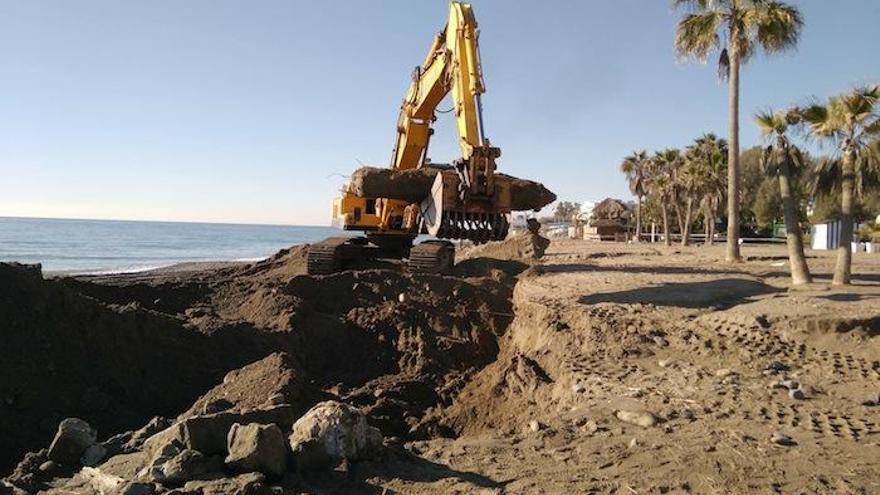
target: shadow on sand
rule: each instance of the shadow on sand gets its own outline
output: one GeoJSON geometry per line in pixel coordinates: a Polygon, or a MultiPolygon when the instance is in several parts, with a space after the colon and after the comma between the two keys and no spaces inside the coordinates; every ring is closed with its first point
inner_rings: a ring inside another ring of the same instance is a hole
{"type": "Polygon", "coordinates": [[[386,489],[372,482],[372,478],[391,479],[418,482],[434,482],[442,480],[458,480],[480,488],[503,488],[505,482],[498,482],[477,473],[457,470],[445,465],[429,461],[401,449],[391,455],[392,459],[385,459],[380,463],[359,462],[354,465],[350,471],[346,472],[335,471],[299,478],[296,483],[297,487],[317,495],[346,494],[363,495],[403,493],[386,489]]]}
{"type": "Polygon", "coordinates": [[[783,290],[758,281],[732,278],[705,281],[665,283],[621,291],[590,294],[582,296],[578,301],[583,304],[612,303],[632,304],[637,303],[688,308],[722,308],[734,306],[743,302],[754,296],[779,292],[783,290]]]}

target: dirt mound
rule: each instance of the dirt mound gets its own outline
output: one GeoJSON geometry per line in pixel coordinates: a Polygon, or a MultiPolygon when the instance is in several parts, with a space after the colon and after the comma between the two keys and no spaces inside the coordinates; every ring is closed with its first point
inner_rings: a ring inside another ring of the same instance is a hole
{"type": "Polygon", "coordinates": [[[254,264],[186,274],[168,273],[81,279],[42,279],[40,272],[13,265],[0,265],[0,321],[4,321],[3,338],[16,353],[7,353],[0,363],[0,388],[6,420],[0,427],[0,434],[6,441],[0,468],[7,471],[24,451],[47,444],[62,418],[77,415],[97,427],[102,437],[137,426],[155,415],[175,417],[225,375],[232,381],[210,391],[185,414],[220,408],[253,407],[280,393],[289,403],[310,403],[322,397],[336,397],[361,405],[388,436],[423,435],[427,427],[419,426],[427,408],[449,403],[469,374],[493,361],[498,351],[497,339],[512,321],[511,295],[516,269],[489,270],[466,277],[412,275],[393,270],[371,270],[313,277],[304,274],[306,247],[296,247],[254,264]],[[276,356],[228,375],[230,371],[277,352],[276,356]]]}
{"type": "Polygon", "coordinates": [[[296,372],[299,367],[287,353],[274,353],[242,368],[231,371],[224,376],[223,381],[196,400],[188,410],[179,415],[178,419],[221,411],[242,412],[270,405],[291,404],[300,415],[311,404],[318,400],[317,393],[308,389],[308,384],[296,372]]]}
{"type": "Polygon", "coordinates": [[[39,270],[0,263],[0,319],[4,344],[0,364],[0,416],[0,435],[4,446],[0,451],[0,466],[4,471],[30,447],[47,444],[60,420],[71,415],[88,418],[104,435],[138,425],[156,414],[174,415],[188,405],[194,396],[205,390],[227,371],[251,360],[247,345],[235,356],[214,354],[205,336],[167,315],[147,310],[135,303],[123,305],[103,304],[71,289],[58,281],[42,279],[39,270]]]}

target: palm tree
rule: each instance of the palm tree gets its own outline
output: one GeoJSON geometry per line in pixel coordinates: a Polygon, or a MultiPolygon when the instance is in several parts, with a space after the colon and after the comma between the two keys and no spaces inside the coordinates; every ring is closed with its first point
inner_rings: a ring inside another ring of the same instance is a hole
{"type": "Polygon", "coordinates": [[[637,201],[635,239],[636,242],[640,241],[643,198],[647,193],[647,176],[650,160],[646,151],[642,150],[625,157],[620,166],[621,170],[626,177],[631,192],[637,197],[637,201]]]}
{"type": "Polygon", "coordinates": [[[769,110],[755,115],[754,119],[769,143],[763,152],[761,163],[767,175],[778,178],[783,207],[787,244],[793,285],[811,284],[812,278],[805,257],[800,225],[793,195],[792,180],[794,176],[798,175],[805,169],[803,156],[799,148],[790,142],[787,134],[790,125],[796,122],[793,115],[769,110]]]}
{"type": "Polygon", "coordinates": [[[739,249],[739,212],[741,171],[739,165],[739,88],[740,66],[745,63],[761,48],[769,54],[795,47],[803,24],[800,13],[796,7],[774,0],[673,0],[673,6],[691,9],[677,25],[674,43],[676,51],[680,57],[694,57],[704,62],[715,49],[720,49],[718,70],[720,78],[729,80],[728,216],[728,232],[726,258],[728,262],[736,262],[741,260],[739,249]]]}
{"type": "Polygon", "coordinates": [[[681,245],[686,247],[689,243],[690,233],[690,229],[692,222],[693,206],[707,180],[708,170],[704,163],[697,147],[692,145],[687,149],[682,158],[682,165],[677,176],[677,182],[680,193],[684,200],[685,206],[685,214],[683,219],[680,219],[681,239],[681,245]]]}
{"type": "Polygon", "coordinates": [[[832,284],[837,285],[850,284],[852,251],[854,196],[861,196],[863,192],[872,182],[876,182],[880,173],[880,150],[870,144],[880,136],[880,110],[877,105],[880,98],[880,84],[856,89],[830,98],[825,105],[815,104],[796,110],[796,118],[806,124],[810,136],[834,144],[837,152],[819,165],[816,176],[815,191],[827,191],[839,186],[841,195],[841,223],[840,244],[832,284]]]}
{"type": "Polygon", "coordinates": [[[703,214],[706,239],[706,243],[711,244],[714,233],[714,221],[718,207],[723,197],[725,185],[727,144],[724,140],[711,133],[706,133],[695,140],[693,144],[688,147],[685,156],[685,165],[681,168],[679,181],[685,191],[686,203],[686,213],[682,231],[683,235],[682,246],[687,244],[692,222],[692,208],[696,202],[703,214]]]}
{"type": "Polygon", "coordinates": [[[680,152],[676,149],[667,149],[660,152],[656,152],[649,162],[649,190],[655,197],[660,205],[663,223],[664,241],[667,246],[671,246],[671,239],[669,227],[669,203],[675,199],[675,191],[676,187],[675,176],[675,171],[680,162],[680,152]]]}

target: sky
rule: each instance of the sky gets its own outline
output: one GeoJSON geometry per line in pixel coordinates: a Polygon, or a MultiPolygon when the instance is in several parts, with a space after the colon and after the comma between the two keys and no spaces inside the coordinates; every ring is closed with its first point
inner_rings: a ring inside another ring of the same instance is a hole
{"type": "MultiPolygon", "coordinates": [[[[23,216],[328,225],[332,201],[350,172],[362,164],[388,166],[394,142],[397,113],[414,67],[423,60],[434,34],[446,23],[447,0],[385,0],[381,1],[213,0],[0,0],[0,216],[23,216]]],[[[472,0],[477,17],[487,92],[483,97],[486,135],[503,151],[498,163],[500,171],[542,181],[563,200],[581,201],[630,196],[618,168],[621,158],[634,150],[684,146],[705,131],[727,136],[726,85],[717,79],[715,65],[676,61],[671,42],[678,17],[668,0],[546,0],[472,0]]],[[[806,22],[797,51],[753,60],[742,72],[742,145],[754,145],[761,139],[749,116],[759,109],[783,107],[879,80],[880,4],[877,0],[794,0],[806,22]]],[[[435,162],[447,162],[459,156],[452,115],[440,115],[429,154],[435,162]]]]}

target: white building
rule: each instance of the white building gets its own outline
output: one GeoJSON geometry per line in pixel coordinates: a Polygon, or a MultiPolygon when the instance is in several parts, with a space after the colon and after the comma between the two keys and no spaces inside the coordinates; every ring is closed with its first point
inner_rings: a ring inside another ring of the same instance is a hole
{"type": "Polygon", "coordinates": [[[840,244],[840,236],[841,224],[840,220],[828,220],[824,222],[812,225],[812,249],[817,250],[829,250],[836,249],[840,244]]]}

